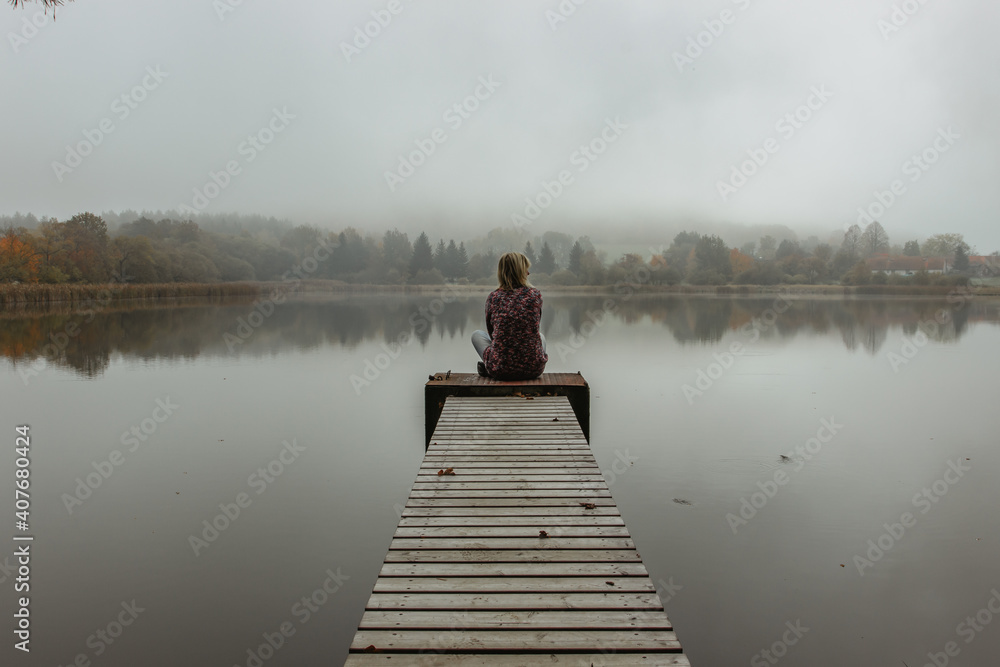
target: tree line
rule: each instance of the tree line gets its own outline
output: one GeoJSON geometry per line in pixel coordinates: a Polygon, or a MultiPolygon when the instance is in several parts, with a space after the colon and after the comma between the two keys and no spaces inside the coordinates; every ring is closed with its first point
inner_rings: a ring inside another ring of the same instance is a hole
{"type": "Polygon", "coordinates": [[[869,270],[864,260],[887,252],[917,257],[946,257],[958,271],[968,268],[970,249],[960,234],[936,234],[922,243],[908,240],[903,246],[892,246],[886,230],[877,222],[848,228],[838,246],[812,238],[804,242],[766,236],[735,249],[718,236],[685,231],[676,235],[666,250],[655,252],[648,260],[639,253],[626,253],[610,263],[586,236],[576,238],[553,231],[531,238],[521,230],[494,229],[484,237],[462,241],[440,239],[434,244],[425,232],[411,242],[409,235],[396,229],[365,235],[350,226],[337,233],[306,225],[262,228],[256,230],[210,231],[191,220],[140,218],[120,223],[112,234],[103,216],[83,212],[66,221],[33,219],[34,229],[8,221],[0,232],[0,282],[45,283],[144,283],[258,281],[280,280],[294,270],[298,277],[335,280],[356,284],[393,284],[494,283],[497,261],[504,251],[521,250],[532,263],[532,282],[541,285],[609,285],[623,281],[669,285],[684,283],[700,285],[797,283],[810,284],[890,282],[889,277],[869,270]]]}

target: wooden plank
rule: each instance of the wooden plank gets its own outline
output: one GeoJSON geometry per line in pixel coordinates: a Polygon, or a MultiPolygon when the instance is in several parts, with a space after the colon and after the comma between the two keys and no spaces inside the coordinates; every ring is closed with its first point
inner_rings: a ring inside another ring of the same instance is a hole
{"type": "MultiPolygon", "coordinates": [[[[605,486],[604,490],[600,488],[582,489],[531,489],[525,488],[519,489],[517,495],[523,498],[570,498],[582,500],[587,500],[597,497],[611,498],[610,492],[605,486]]],[[[508,498],[515,494],[506,493],[504,489],[497,490],[479,489],[465,489],[461,490],[449,489],[413,489],[410,494],[411,498],[508,498]]]]}
{"type": "Polygon", "coordinates": [[[455,471],[482,474],[501,474],[508,472],[515,474],[530,474],[538,473],[551,474],[563,471],[581,469],[589,473],[598,467],[595,461],[591,461],[581,458],[575,460],[563,458],[544,461],[510,457],[505,457],[509,460],[498,460],[494,457],[481,457],[485,460],[463,459],[456,459],[452,457],[443,457],[439,459],[432,457],[425,459],[418,474],[435,474],[440,469],[450,467],[455,471]]]}
{"type": "Polygon", "coordinates": [[[612,538],[568,537],[556,536],[541,540],[536,537],[530,538],[493,538],[471,537],[403,538],[392,539],[389,550],[439,549],[444,550],[497,550],[506,549],[517,550],[612,549],[635,549],[635,545],[631,538],[612,538]]]}
{"type": "Polygon", "coordinates": [[[620,516],[617,508],[608,506],[594,507],[589,509],[578,504],[574,506],[558,507],[523,507],[519,506],[507,507],[428,507],[419,506],[404,509],[401,517],[423,517],[446,516],[450,517],[471,516],[584,516],[620,516]]]}
{"type": "Polygon", "coordinates": [[[592,503],[599,507],[616,507],[613,500],[608,495],[601,497],[596,496],[582,497],[575,496],[563,497],[523,497],[507,496],[496,498],[412,497],[408,499],[407,508],[445,508],[460,507],[479,508],[520,507],[531,508],[554,507],[567,508],[578,506],[580,502],[592,503]]]}
{"type": "Polygon", "coordinates": [[[483,465],[494,463],[501,465],[516,464],[522,466],[547,466],[560,465],[564,463],[594,465],[597,460],[589,453],[575,453],[546,452],[542,457],[532,452],[525,452],[515,451],[509,454],[502,454],[484,453],[480,451],[463,455],[449,452],[434,451],[427,453],[421,464],[421,468],[438,466],[441,460],[450,460],[469,465],[483,465]]]}
{"type": "Polygon", "coordinates": [[[432,649],[439,651],[467,651],[540,652],[549,653],[553,651],[608,651],[628,652],[680,650],[680,644],[673,632],[664,630],[632,631],[609,630],[580,632],[555,630],[549,631],[517,630],[488,630],[472,632],[419,632],[358,630],[350,650],[361,650],[372,645],[381,651],[416,651],[432,649]]]}
{"type": "Polygon", "coordinates": [[[537,526],[541,527],[552,526],[625,526],[624,522],[620,516],[616,515],[595,515],[561,516],[468,516],[446,517],[402,517],[398,524],[401,527],[462,526],[468,527],[477,526],[537,526]]]}
{"type": "Polygon", "coordinates": [[[614,593],[610,592],[592,593],[516,593],[474,594],[449,592],[424,594],[410,593],[397,594],[387,593],[374,593],[369,600],[366,609],[413,609],[436,610],[458,609],[463,610],[488,609],[497,610],[534,610],[571,609],[599,611],[625,609],[655,611],[663,611],[658,595],[651,593],[614,593]]]}
{"type": "Polygon", "coordinates": [[[669,620],[664,613],[623,610],[598,613],[571,610],[555,611],[502,611],[458,610],[452,611],[368,610],[363,615],[359,627],[368,630],[414,629],[465,630],[497,629],[504,628],[539,630],[625,630],[632,629],[673,630],[669,620]]]}
{"type": "MultiPolygon", "coordinates": [[[[506,480],[461,481],[425,482],[414,482],[413,491],[446,491],[504,489],[511,490],[543,490],[547,489],[578,490],[600,490],[607,487],[602,477],[598,477],[592,481],[585,479],[579,479],[531,481],[522,479],[506,480]]],[[[582,478],[585,476],[576,476],[582,478]]]]}
{"type": "Polygon", "coordinates": [[[616,562],[593,561],[582,563],[544,562],[474,562],[444,563],[430,562],[408,563],[384,563],[379,575],[381,577],[408,577],[412,578],[427,577],[441,578],[472,577],[598,577],[602,578],[623,577],[647,577],[648,573],[641,562],[622,563],[616,562]]]}
{"type": "Polygon", "coordinates": [[[408,592],[467,592],[471,593],[480,592],[620,592],[645,593],[656,591],[648,577],[503,577],[448,577],[444,578],[430,577],[386,577],[377,579],[374,591],[403,593],[408,592]]]}
{"type": "MultiPolygon", "coordinates": [[[[537,526],[446,527],[403,527],[397,527],[394,537],[402,538],[463,537],[490,537],[533,538],[543,541],[548,538],[539,536],[540,530],[537,526]]],[[[623,526],[591,526],[584,525],[563,527],[555,536],[556,528],[552,527],[548,532],[554,534],[549,536],[568,537],[630,537],[627,529],[623,526]]]]}
{"type": "Polygon", "coordinates": [[[475,474],[456,469],[452,475],[438,475],[429,471],[423,472],[417,476],[415,484],[433,484],[437,485],[467,482],[473,482],[478,484],[489,483],[500,483],[507,484],[555,482],[562,484],[568,482],[583,482],[600,483],[604,478],[599,472],[595,473],[568,474],[525,473],[504,475],[501,470],[488,474],[475,474]]]}
{"type": "Polygon", "coordinates": [[[397,653],[351,653],[344,667],[398,667],[401,663],[409,667],[639,667],[691,667],[686,655],[668,653],[654,654],[632,653],[621,655],[605,653],[542,654],[509,656],[498,654],[410,654],[405,656],[406,663],[399,662],[403,655],[397,653]]]}
{"type": "Polygon", "coordinates": [[[434,562],[449,563],[472,562],[637,562],[642,560],[636,551],[622,549],[616,550],[557,549],[495,550],[484,549],[466,550],[445,550],[418,549],[414,550],[389,550],[384,562],[414,562],[425,563],[434,562]]]}

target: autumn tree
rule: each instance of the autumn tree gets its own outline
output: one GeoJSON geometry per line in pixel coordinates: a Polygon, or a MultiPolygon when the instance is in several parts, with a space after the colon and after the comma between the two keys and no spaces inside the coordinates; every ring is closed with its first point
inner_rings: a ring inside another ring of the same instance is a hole
{"type": "Polygon", "coordinates": [[[740,249],[734,248],[730,250],[730,262],[732,269],[732,275],[736,276],[753,268],[754,260],[752,256],[743,252],[740,249]]]}
{"type": "Polygon", "coordinates": [[[109,259],[111,263],[112,281],[123,283],[135,282],[142,283],[156,282],[158,278],[153,257],[153,250],[148,238],[140,236],[136,237],[118,236],[111,241],[109,252],[109,259]]]}
{"type": "Polygon", "coordinates": [[[40,258],[34,246],[32,237],[24,227],[16,228],[8,225],[0,236],[0,282],[37,282],[39,276],[40,258]]]}
{"type": "Polygon", "coordinates": [[[407,234],[396,229],[385,231],[382,240],[382,247],[383,261],[390,281],[396,282],[407,273],[410,260],[413,254],[413,248],[407,234]]]}
{"type": "Polygon", "coordinates": [[[695,247],[701,239],[701,235],[696,232],[692,232],[682,231],[675,236],[669,248],[663,254],[669,266],[684,276],[695,267],[689,266],[689,262],[695,247]]]}
{"type": "Polygon", "coordinates": [[[956,233],[948,233],[946,234],[937,234],[930,237],[925,241],[922,247],[924,256],[931,257],[953,257],[960,244],[965,244],[963,235],[956,233]]]}
{"type": "Polygon", "coordinates": [[[862,232],[860,226],[854,223],[845,233],[841,246],[841,250],[848,256],[855,259],[860,256],[862,249],[862,232]]]}
{"type": "Polygon", "coordinates": [[[889,237],[882,225],[877,221],[872,221],[865,229],[861,236],[860,242],[861,250],[864,256],[869,257],[878,254],[888,252],[889,246],[889,237]]]}
{"type": "Polygon", "coordinates": [[[109,239],[106,222],[100,217],[89,212],[85,212],[74,216],[62,225],[62,235],[66,245],[66,257],[69,264],[71,278],[78,281],[90,283],[106,283],[110,277],[108,251],[109,239]]]}

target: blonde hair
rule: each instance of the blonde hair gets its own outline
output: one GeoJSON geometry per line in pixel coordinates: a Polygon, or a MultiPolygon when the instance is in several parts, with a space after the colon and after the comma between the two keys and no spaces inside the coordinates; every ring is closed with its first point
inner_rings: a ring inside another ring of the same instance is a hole
{"type": "Polygon", "coordinates": [[[497,275],[500,289],[511,290],[519,288],[523,286],[532,287],[528,281],[528,270],[530,266],[530,261],[524,254],[515,252],[508,252],[501,256],[498,263],[497,275]]]}

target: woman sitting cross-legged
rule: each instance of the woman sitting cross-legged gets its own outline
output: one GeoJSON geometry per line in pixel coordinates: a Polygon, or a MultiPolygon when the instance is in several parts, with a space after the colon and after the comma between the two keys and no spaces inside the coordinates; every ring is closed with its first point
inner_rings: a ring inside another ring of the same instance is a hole
{"type": "Polygon", "coordinates": [[[472,335],[472,342],[482,361],[478,363],[479,374],[501,380],[523,380],[534,379],[541,375],[548,359],[545,349],[545,338],[539,331],[542,303],[541,293],[528,282],[530,261],[524,254],[511,252],[500,257],[497,271],[499,287],[488,296],[485,308],[487,331],[477,330],[472,335]]]}

